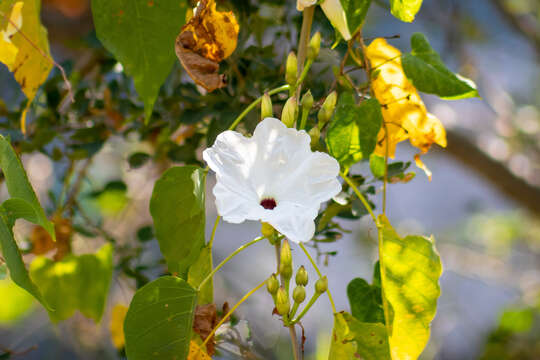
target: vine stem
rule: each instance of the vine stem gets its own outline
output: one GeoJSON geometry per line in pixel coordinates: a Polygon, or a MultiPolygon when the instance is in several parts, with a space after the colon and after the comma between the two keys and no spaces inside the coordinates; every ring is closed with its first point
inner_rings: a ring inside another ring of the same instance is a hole
{"type": "Polygon", "coordinates": [[[200,347],[204,348],[208,342],[223,323],[225,323],[228,319],[239,306],[258,290],[266,284],[267,280],[265,280],[251,290],[237,303],[233,306],[230,310],[218,323],[213,329],[209,335],[206,338],[200,347]]]}
{"type": "MultiPolygon", "coordinates": [[[[299,245],[305,254],[316,271],[319,277],[320,278],[324,277],[323,276],[317,265],[305,247],[302,243],[299,243],[299,245]]],[[[333,298],[329,289],[327,288],[326,292],[330,301],[332,308],[334,314],[337,313],[336,307],[333,298]]]]}
{"type": "MultiPolygon", "coordinates": [[[[236,118],[228,129],[229,130],[234,130],[236,127],[249,112],[259,104],[262,100],[262,96],[255,100],[236,118]]],[[[284,91],[289,90],[290,86],[290,85],[287,84],[271,90],[266,93],[269,95],[273,95],[280,92],[284,91]]]]}
{"type": "MultiPolygon", "coordinates": [[[[299,40],[297,73],[298,77],[302,74],[307,53],[307,49],[310,38],[312,24],[315,10],[315,6],[311,6],[304,9],[303,14],[303,19],[301,31],[299,40]]],[[[296,90],[296,94],[298,101],[300,100],[301,86],[301,82],[296,90]]]]}
{"type": "Polygon", "coordinates": [[[221,263],[217,266],[212,271],[199,285],[196,291],[200,291],[204,284],[212,278],[215,273],[236,255],[250,246],[264,239],[266,239],[262,236],[261,236],[241,246],[224,259],[221,263]]]}
{"type": "Polygon", "coordinates": [[[218,226],[221,219],[221,216],[218,215],[215,221],[211,235],[211,237],[209,241],[208,246],[211,250],[212,248],[215,237],[217,229],[218,226]]]}
{"type": "Polygon", "coordinates": [[[359,190],[352,180],[348,177],[341,171],[340,170],[340,175],[344,180],[353,190],[357,196],[361,201],[368,211],[374,223],[377,225],[378,223],[377,219],[369,203],[362,193],[359,190]]]}

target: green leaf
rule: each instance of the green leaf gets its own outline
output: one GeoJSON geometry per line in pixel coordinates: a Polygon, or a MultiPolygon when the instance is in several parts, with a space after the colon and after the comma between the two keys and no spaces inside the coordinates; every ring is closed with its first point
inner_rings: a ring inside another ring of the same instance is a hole
{"type": "Polygon", "coordinates": [[[134,295],[125,319],[124,328],[127,359],[135,360],[160,359],[164,360],[175,359],[186,359],[192,330],[193,315],[197,297],[194,289],[182,279],[171,276],[165,276],[157,279],[138,290],[134,295]]]}
{"type": "Polygon", "coordinates": [[[16,322],[26,316],[35,304],[34,298],[28,293],[8,278],[0,281],[0,297],[2,300],[2,306],[0,306],[0,324],[11,324],[16,322]]]}
{"type": "Polygon", "coordinates": [[[395,17],[405,22],[411,22],[414,20],[415,16],[419,11],[422,4],[422,0],[390,0],[391,12],[395,17]]]}
{"type": "Polygon", "coordinates": [[[145,0],[92,0],[92,12],[97,35],[101,42],[116,58],[124,66],[126,73],[133,77],[135,87],[144,102],[146,122],[152,114],[153,107],[161,86],[169,74],[176,59],[174,48],[175,40],[184,22],[188,5],[188,1],[166,0],[155,1],[145,0]]]}
{"type": "Polygon", "coordinates": [[[356,105],[354,95],[349,92],[344,92],[339,98],[335,115],[331,123],[328,131],[326,140],[330,155],[337,159],[342,167],[346,169],[363,158],[367,158],[374,150],[382,121],[382,117],[381,108],[379,102],[375,99],[364,100],[360,105],[356,105]]]}
{"type": "Polygon", "coordinates": [[[46,300],[55,310],[49,312],[50,319],[55,323],[66,319],[72,316],[76,310],[97,322],[101,319],[106,302],[113,269],[113,248],[112,244],[105,244],[94,254],[86,254],[79,256],[69,255],[56,262],[44,257],[38,257],[30,264],[30,276],[38,284],[46,300]]]}
{"type": "MultiPolygon", "coordinates": [[[[213,269],[212,252],[210,247],[205,246],[200,253],[199,257],[195,263],[190,266],[188,274],[188,282],[195,290],[203,280],[210,274],[213,269]]],[[[213,303],[213,280],[209,279],[204,285],[198,293],[198,304],[201,305],[209,304],[213,303]]]]}
{"type": "MultiPolygon", "coordinates": [[[[384,313],[382,305],[382,299],[380,283],[378,285],[376,280],[373,281],[373,285],[368,284],[368,282],[360,278],[355,278],[347,285],[347,294],[351,308],[351,314],[359,321],[371,323],[384,323],[384,313]]],[[[375,278],[378,273],[375,273],[375,278]]]]}
{"type": "Polygon", "coordinates": [[[168,169],[155,184],[150,202],[150,211],[154,221],[156,235],[161,251],[167,261],[170,273],[176,273],[185,279],[189,266],[196,262],[205,243],[205,171],[195,166],[182,166],[168,169]]]}
{"type": "Polygon", "coordinates": [[[341,0],[342,6],[346,14],[347,22],[351,35],[355,36],[354,35],[362,26],[372,0],[341,0]]]}
{"type": "Polygon", "coordinates": [[[390,359],[387,332],[385,326],[381,323],[372,323],[362,322],[345,312],[342,312],[334,315],[334,328],[332,334],[332,339],[329,360],[355,359],[359,358],[367,360],[383,360],[390,359]]]}
{"type": "Polygon", "coordinates": [[[37,299],[42,305],[50,310],[51,308],[34,282],[32,281],[26,268],[19,250],[14,238],[11,228],[12,222],[8,220],[4,210],[1,207],[0,212],[0,247],[11,278],[13,282],[25,290],[37,299]]]}
{"type": "Polygon", "coordinates": [[[7,274],[7,268],[5,264],[3,263],[1,263],[0,266],[0,280],[4,280],[6,278],[7,274]]]}
{"type": "Polygon", "coordinates": [[[386,323],[389,335],[389,341],[392,359],[417,359],[428,342],[430,334],[430,324],[436,313],[437,300],[440,294],[439,280],[442,270],[440,259],[434,247],[433,238],[428,238],[421,236],[408,236],[402,239],[397,234],[384,215],[380,215],[378,220],[382,244],[381,273],[382,288],[386,304],[384,304],[386,323]]]}
{"type": "Polygon", "coordinates": [[[474,83],[470,80],[455,74],[448,69],[442,61],[438,53],[432,48],[424,35],[420,33],[414,33],[411,38],[412,53],[402,55],[402,65],[406,75],[418,90],[426,93],[438,95],[441,98],[449,100],[466,98],[479,96],[474,83]]]}
{"type": "Polygon", "coordinates": [[[10,197],[24,200],[32,207],[35,213],[33,217],[26,219],[45,228],[55,241],[54,225],[47,218],[28,179],[27,175],[18,157],[8,141],[4,137],[0,135],[0,167],[4,173],[6,184],[10,197]]]}

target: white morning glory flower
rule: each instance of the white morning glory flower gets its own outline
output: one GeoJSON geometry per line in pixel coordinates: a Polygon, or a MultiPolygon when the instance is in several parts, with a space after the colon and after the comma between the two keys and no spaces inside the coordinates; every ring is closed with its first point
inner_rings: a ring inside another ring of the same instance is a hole
{"type": "Polygon", "coordinates": [[[341,185],[337,178],[339,171],[339,163],[326,153],[311,151],[309,135],[304,131],[286,127],[280,120],[273,118],[266,118],[257,125],[252,137],[246,137],[236,131],[225,131],[218,136],[213,146],[203,151],[203,157],[211,169],[216,172],[217,182],[213,190],[219,215],[226,221],[233,223],[240,223],[246,220],[259,220],[269,223],[278,231],[294,242],[307,242],[313,237],[315,229],[314,220],[322,203],[330,199],[341,191],[341,185]]]}

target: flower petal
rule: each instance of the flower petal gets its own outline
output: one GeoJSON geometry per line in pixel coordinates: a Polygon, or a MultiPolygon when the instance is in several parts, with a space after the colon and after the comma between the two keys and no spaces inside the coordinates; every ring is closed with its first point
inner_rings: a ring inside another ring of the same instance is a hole
{"type": "Polygon", "coordinates": [[[305,207],[291,202],[286,201],[278,204],[278,206],[273,210],[265,211],[261,220],[270,224],[279,232],[295,243],[306,242],[310,241],[314,235],[315,229],[315,225],[314,220],[318,214],[318,209],[305,207]]]}

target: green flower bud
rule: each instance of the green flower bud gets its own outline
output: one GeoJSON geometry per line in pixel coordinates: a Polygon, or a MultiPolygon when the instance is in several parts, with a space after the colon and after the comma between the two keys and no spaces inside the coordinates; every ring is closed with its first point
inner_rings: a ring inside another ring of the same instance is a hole
{"type": "Polygon", "coordinates": [[[311,140],[310,144],[312,148],[315,148],[319,143],[320,135],[320,131],[318,127],[313,127],[308,133],[311,139],[311,140]]]}
{"type": "Polygon", "coordinates": [[[297,58],[294,52],[290,52],[287,59],[286,66],[286,73],[285,77],[286,81],[290,86],[294,86],[296,84],[297,78],[298,65],[297,64],[297,58]]]}
{"type": "Polygon", "coordinates": [[[308,284],[308,274],[304,266],[301,266],[298,270],[296,274],[295,281],[297,285],[307,286],[306,285],[308,284]]]}
{"type": "Polygon", "coordinates": [[[298,110],[297,101],[296,97],[293,96],[288,99],[283,108],[281,119],[284,124],[288,127],[290,128],[294,127],[298,114],[298,110]]]}
{"type": "Polygon", "coordinates": [[[261,233],[264,237],[269,238],[273,236],[275,231],[273,227],[269,223],[263,222],[261,224],[261,233]]]}
{"type": "Polygon", "coordinates": [[[284,239],[282,245],[281,249],[280,260],[281,264],[288,265],[292,265],[292,255],[288,239],[284,239]]]}
{"type": "Polygon", "coordinates": [[[303,96],[301,100],[302,110],[308,112],[312,108],[314,101],[311,91],[308,90],[303,96]]]}
{"type": "Polygon", "coordinates": [[[261,119],[264,119],[268,117],[273,117],[272,102],[270,96],[266,93],[265,93],[262,98],[261,105],[261,119]]]}
{"type": "Polygon", "coordinates": [[[322,106],[325,109],[331,113],[333,113],[334,110],[337,102],[337,93],[336,91],[332,91],[327,97],[324,102],[322,106]]]}
{"type": "Polygon", "coordinates": [[[289,264],[289,265],[282,263],[280,265],[280,274],[283,278],[283,279],[287,281],[292,277],[293,269],[292,270],[292,265],[289,264]]]}
{"type": "Polygon", "coordinates": [[[326,276],[321,277],[323,278],[318,279],[315,285],[315,289],[317,293],[321,294],[325,292],[327,290],[328,286],[328,280],[326,276]]]}
{"type": "Polygon", "coordinates": [[[290,303],[289,298],[287,293],[283,287],[280,287],[277,292],[276,299],[276,308],[278,312],[280,315],[284,316],[288,314],[290,309],[290,303]]]}
{"type": "Polygon", "coordinates": [[[301,303],[305,300],[306,296],[306,292],[304,286],[298,285],[300,286],[296,286],[293,292],[293,296],[292,294],[293,300],[297,303],[301,303]]]}
{"type": "Polygon", "coordinates": [[[309,43],[307,51],[307,58],[310,60],[315,60],[319,54],[321,42],[321,36],[320,32],[316,32],[312,37],[309,43]]]}
{"type": "Polygon", "coordinates": [[[267,281],[267,290],[270,294],[274,295],[278,292],[279,286],[279,282],[275,275],[276,274],[272,274],[267,281]]]}

